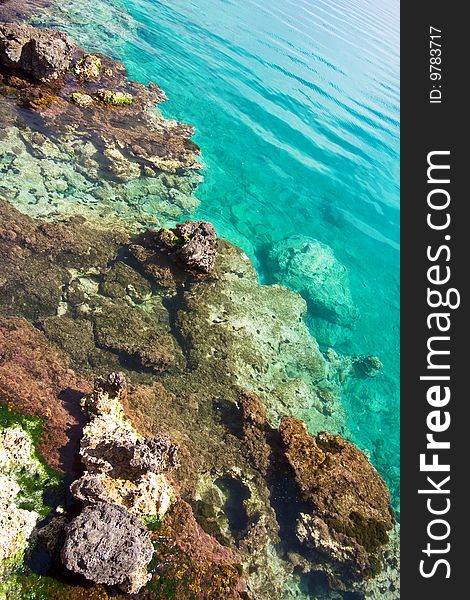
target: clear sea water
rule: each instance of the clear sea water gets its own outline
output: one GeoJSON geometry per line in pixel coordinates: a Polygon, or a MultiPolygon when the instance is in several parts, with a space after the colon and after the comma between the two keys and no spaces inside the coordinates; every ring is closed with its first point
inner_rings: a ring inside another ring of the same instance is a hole
{"type": "Polygon", "coordinates": [[[389,484],[397,507],[399,492],[399,5],[398,0],[117,0],[77,1],[54,23],[66,29],[88,49],[110,52],[126,64],[132,77],[144,81],[154,80],[168,93],[169,101],[162,106],[165,115],[194,124],[206,164],[205,179],[197,194],[202,203],[197,216],[214,221],[219,234],[242,246],[255,262],[262,282],[271,282],[265,256],[272,243],[300,232],[328,244],[348,270],[354,299],[361,316],[352,340],[338,349],[344,352],[377,354],[384,363],[384,373],[375,380],[351,382],[343,398],[348,410],[348,425],[356,443],[369,452],[372,460],[389,484]]]}

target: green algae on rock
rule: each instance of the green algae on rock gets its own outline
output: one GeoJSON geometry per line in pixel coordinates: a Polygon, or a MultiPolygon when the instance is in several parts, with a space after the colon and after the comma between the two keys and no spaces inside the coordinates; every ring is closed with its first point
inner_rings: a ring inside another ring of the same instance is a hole
{"type": "MultiPolygon", "coordinates": [[[[64,472],[73,473],[76,467],[76,456],[83,418],[79,403],[80,397],[89,390],[89,384],[70,369],[70,364],[65,356],[50,345],[44,335],[24,319],[13,317],[0,317],[0,343],[2,350],[2,360],[0,364],[0,403],[10,410],[31,417],[39,417],[43,422],[43,428],[37,430],[37,446],[41,455],[49,466],[64,472]]],[[[2,413],[3,422],[8,413],[2,413]]]]}
{"type": "Polygon", "coordinates": [[[112,106],[125,106],[132,105],[134,101],[133,95],[125,92],[109,90],[105,89],[97,90],[96,98],[105,104],[108,104],[112,106]]]}
{"type": "Polygon", "coordinates": [[[48,514],[52,508],[44,502],[43,496],[47,490],[56,489],[59,494],[60,476],[44,465],[36,450],[36,443],[42,426],[38,419],[26,418],[12,413],[0,405],[0,597],[7,594],[11,584],[15,579],[15,574],[21,567],[37,522],[48,514]]]}
{"type": "Polygon", "coordinates": [[[77,60],[72,68],[72,72],[80,79],[84,80],[95,79],[99,78],[102,65],[101,59],[97,56],[92,54],[84,54],[81,58],[77,60]]]}

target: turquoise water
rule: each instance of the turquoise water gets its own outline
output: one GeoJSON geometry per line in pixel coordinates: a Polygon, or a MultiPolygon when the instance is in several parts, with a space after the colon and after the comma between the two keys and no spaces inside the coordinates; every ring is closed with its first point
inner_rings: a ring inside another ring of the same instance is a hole
{"type": "Polygon", "coordinates": [[[155,80],[171,98],[163,107],[165,115],[194,124],[207,167],[198,195],[202,203],[197,217],[214,221],[219,234],[242,246],[253,259],[263,282],[272,282],[266,255],[276,241],[300,232],[332,247],[338,259],[348,268],[354,301],[361,313],[353,338],[336,349],[344,352],[377,354],[384,364],[384,373],[375,380],[351,382],[343,398],[348,410],[350,430],[357,444],[368,450],[373,461],[389,483],[397,503],[399,492],[399,61],[399,5],[397,0],[295,0],[177,0],[97,0],[93,19],[70,19],[69,31],[87,48],[111,52],[126,64],[132,77],[144,81],[155,80]]]}

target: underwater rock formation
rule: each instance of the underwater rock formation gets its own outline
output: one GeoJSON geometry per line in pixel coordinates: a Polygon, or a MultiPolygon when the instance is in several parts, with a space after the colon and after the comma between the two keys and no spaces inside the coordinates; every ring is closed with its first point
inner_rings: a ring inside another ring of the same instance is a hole
{"type": "Polygon", "coordinates": [[[197,162],[198,148],[191,138],[194,129],[188,125],[167,120],[151,109],[167,97],[157,85],[151,83],[146,86],[128,80],[123,64],[103,55],[93,55],[94,60],[62,32],[36,28],[22,24],[6,24],[0,26],[4,32],[0,48],[0,72],[5,89],[16,94],[20,103],[30,108],[31,112],[23,115],[29,125],[34,129],[34,119],[44,123],[42,129],[55,138],[65,132],[65,127],[79,135],[82,142],[89,140],[96,145],[96,151],[106,155],[106,151],[117,152],[124,159],[142,166],[142,174],[156,175],[160,170],[174,173],[181,169],[200,169],[201,165],[197,162]],[[71,96],[78,93],[96,98],[96,102],[84,110],[74,102],[71,96]],[[22,72],[32,75],[37,81],[22,79],[22,72]]]}
{"type": "Polygon", "coordinates": [[[24,23],[9,23],[0,25],[0,65],[12,69],[21,71],[31,76],[36,80],[44,82],[57,79],[63,75],[70,65],[77,46],[66,34],[56,30],[42,29],[40,30],[24,23]]]}
{"type": "Polygon", "coordinates": [[[352,299],[347,272],[344,266],[335,257],[331,248],[317,240],[303,235],[296,235],[277,243],[270,252],[272,274],[276,280],[302,295],[308,302],[315,320],[320,319],[331,325],[320,324],[317,333],[324,334],[319,341],[334,345],[334,338],[341,335],[337,327],[351,329],[358,317],[358,313],[352,299]]]}
{"type": "Polygon", "coordinates": [[[318,568],[325,570],[334,585],[345,590],[353,589],[355,582],[380,573],[383,549],[389,541],[388,534],[394,524],[394,519],[390,506],[390,496],[386,485],[363,453],[356,447],[339,436],[321,432],[315,437],[310,436],[304,423],[300,420],[286,417],[281,421],[280,432],[284,455],[292,471],[300,496],[305,507],[299,516],[296,529],[297,536],[303,547],[313,552],[311,559],[315,562],[315,556],[323,556],[326,562],[318,568]]]}
{"type": "Polygon", "coordinates": [[[122,507],[104,502],[99,502],[91,506],[86,507],[65,529],[66,538],[61,553],[63,563],[70,570],[83,575],[91,581],[108,585],[116,585],[126,593],[137,593],[150,579],[147,569],[153,555],[153,549],[150,533],[142,522],[122,507]]]}
{"type": "Polygon", "coordinates": [[[104,55],[86,53],[64,34],[58,31],[36,28],[23,24],[1,24],[4,33],[0,47],[0,109],[5,115],[0,128],[1,147],[0,156],[5,163],[0,189],[10,202],[29,214],[52,217],[59,215],[85,214],[96,219],[123,217],[133,226],[159,224],[159,219],[172,219],[196,209],[198,203],[193,194],[200,180],[199,148],[191,139],[193,128],[185,124],[165,119],[156,106],[167,98],[157,85],[150,83],[146,86],[128,80],[126,70],[122,64],[104,55]],[[69,201],[72,194],[75,202],[69,201]]]}
{"type": "Polygon", "coordinates": [[[80,457],[86,469],[85,473],[71,485],[71,493],[86,505],[105,502],[123,506],[130,512],[141,517],[163,517],[170,506],[174,492],[165,475],[179,466],[176,446],[166,437],[143,439],[125,418],[121,401],[127,390],[126,379],[122,373],[112,373],[106,379],[97,378],[93,393],[85,398],[85,405],[91,421],[84,427],[80,448],[80,457]]]}

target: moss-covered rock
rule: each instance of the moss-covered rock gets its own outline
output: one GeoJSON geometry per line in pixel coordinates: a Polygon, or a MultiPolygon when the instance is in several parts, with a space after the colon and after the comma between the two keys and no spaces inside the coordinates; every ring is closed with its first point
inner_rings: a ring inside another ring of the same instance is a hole
{"type": "Polygon", "coordinates": [[[133,96],[129,93],[120,91],[101,89],[96,94],[96,98],[105,104],[116,106],[128,106],[133,104],[134,100],[133,96]]]}
{"type": "Polygon", "coordinates": [[[42,425],[38,419],[28,419],[12,413],[0,406],[0,595],[8,589],[10,579],[21,565],[33,531],[38,521],[47,515],[52,507],[46,505],[44,500],[47,490],[55,489],[58,494],[60,480],[59,475],[47,468],[39,457],[35,445],[42,425]]]}
{"type": "Polygon", "coordinates": [[[92,106],[94,101],[93,100],[93,99],[90,95],[78,92],[75,92],[71,94],[71,101],[78,106],[83,108],[87,108],[92,106]]]}
{"type": "Polygon", "coordinates": [[[75,62],[71,69],[72,72],[81,80],[86,81],[92,79],[97,79],[100,77],[100,73],[102,66],[101,60],[98,56],[91,54],[83,54],[83,56],[75,62]]]}

